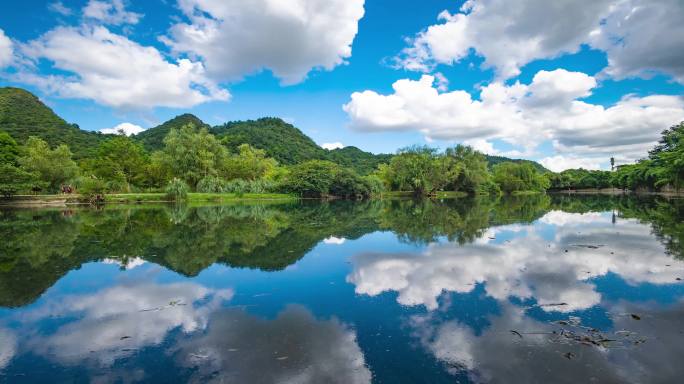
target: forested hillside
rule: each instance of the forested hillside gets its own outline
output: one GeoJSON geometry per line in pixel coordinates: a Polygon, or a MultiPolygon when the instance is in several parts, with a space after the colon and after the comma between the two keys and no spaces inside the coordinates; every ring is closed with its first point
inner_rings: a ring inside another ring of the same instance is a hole
{"type": "Polygon", "coordinates": [[[164,145],[163,140],[173,128],[177,129],[185,125],[190,124],[194,125],[197,128],[210,128],[210,126],[192,114],[182,114],[155,127],[146,130],[134,136],[136,139],[141,142],[146,150],[151,151],[162,149],[164,145]]]}
{"type": "Polygon", "coordinates": [[[431,194],[440,190],[461,191],[471,193],[489,193],[499,189],[495,185],[504,185],[507,192],[519,190],[543,190],[547,182],[537,174],[550,172],[536,162],[484,155],[468,147],[458,146],[442,152],[426,147],[410,147],[393,154],[373,154],[352,146],[333,150],[323,149],[299,129],[279,118],[271,117],[245,121],[236,121],[213,127],[191,114],[183,114],[132,137],[109,135],[81,130],[77,125],[67,123],[30,92],[17,88],[0,88],[0,133],[5,132],[1,138],[6,180],[6,194],[19,190],[54,191],[67,182],[75,184],[82,190],[120,191],[143,190],[156,190],[177,179],[187,183],[194,191],[236,191],[269,192],[275,190],[300,194],[348,196],[369,194],[389,186],[394,190],[431,194]]]}
{"type": "Polygon", "coordinates": [[[73,153],[75,158],[82,158],[92,155],[100,143],[106,139],[108,135],[82,130],[75,124],[69,124],[57,115],[34,95],[27,91],[19,88],[5,87],[0,89],[0,130],[7,132],[20,144],[25,144],[29,136],[36,136],[46,141],[49,145],[54,146],[61,144],[67,144],[73,153]]]}
{"type": "Polygon", "coordinates": [[[262,118],[257,120],[237,121],[214,127],[211,131],[225,144],[232,150],[236,149],[241,144],[248,144],[255,148],[264,150],[268,156],[274,158],[281,164],[288,165],[300,163],[307,160],[326,159],[326,151],[298,129],[292,125],[278,118],[262,118]]]}
{"type": "Polygon", "coordinates": [[[360,174],[364,175],[373,172],[380,164],[389,163],[393,155],[389,154],[375,154],[363,151],[356,147],[352,146],[332,150],[327,153],[329,160],[345,167],[351,168],[360,174]]]}
{"type": "Polygon", "coordinates": [[[501,156],[485,155],[490,168],[498,164],[506,162],[512,162],[522,164],[527,164],[531,165],[538,171],[543,173],[547,173],[551,172],[542,165],[534,161],[522,159],[513,159],[506,157],[501,156]]]}

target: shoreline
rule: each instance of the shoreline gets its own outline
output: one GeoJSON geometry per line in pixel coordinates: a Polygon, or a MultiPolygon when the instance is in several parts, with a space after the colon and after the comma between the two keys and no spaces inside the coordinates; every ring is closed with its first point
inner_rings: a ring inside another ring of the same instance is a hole
{"type": "MultiPolygon", "coordinates": [[[[0,199],[0,207],[21,208],[46,207],[63,207],[81,205],[93,205],[89,202],[83,201],[80,195],[18,195],[5,199],[0,199]]],[[[188,203],[201,202],[231,202],[254,201],[285,201],[298,200],[298,197],[286,194],[277,194],[273,193],[261,194],[244,194],[240,196],[233,193],[189,193],[187,198],[184,202],[188,203]]],[[[103,204],[127,204],[150,203],[173,203],[176,201],[167,199],[165,193],[131,193],[129,194],[113,194],[105,195],[105,200],[103,204]]]]}
{"type": "Polygon", "coordinates": [[[684,197],[684,190],[680,191],[638,191],[626,190],[615,188],[607,188],[603,189],[588,189],[566,190],[548,190],[547,193],[552,194],[577,195],[611,195],[615,196],[622,195],[649,196],[676,197],[684,197]]]}

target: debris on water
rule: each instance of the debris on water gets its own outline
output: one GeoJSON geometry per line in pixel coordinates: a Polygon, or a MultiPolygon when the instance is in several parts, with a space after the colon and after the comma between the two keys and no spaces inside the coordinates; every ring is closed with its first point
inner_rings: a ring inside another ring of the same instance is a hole
{"type": "Polygon", "coordinates": [[[120,340],[123,340],[131,338],[131,336],[124,336],[120,337],[120,340]]]}
{"type": "Polygon", "coordinates": [[[681,281],[682,279],[678,277],[677,276],[676,281],[681,281]]]}
{"type": "Polygon", "coordinates": [[[590,244],[574,244],[570,246],[591,249],[597,249],[604,246],[603,244],[594,245],[590,244]]]}
{"type": "Polygon", "coordinates": [[[205,359],[209,357],[209,355],[203,355],[191,353],[189,356],[194,358],[201,359],[205,359]]]}
{"type": "Polygon", "coordinates": [[[568,304],[564,302],[560,302],[562,303],[556,303],[540,304],[537,306],[542,307],[548,307],[563,306],[567,306],[568,304]]]}
{"type": "Polygon", "coordinates": [[[569,251],[566,249],[563,251],[566,253],[569,251]]]}
{"type": "Polygon", "coordinates": [[[641,320],[641,317],[638,315],[634,314],[630,314],[632,319],[637,320],[641,320]]]}
{"type": "Polygon", "coordinates": [[[487,237],[491,240],[495,240],[497,238],[495,237],[487,237]]]}
{"type": "Polygon", "coordinates": [[[574,359],[577,356],[572,352],[568,352],[563,354],[564,357],[570,360],[574,359]]]}
{"type": "Polygon", "coordinates": [[[622,330],[616,331],[609,335],[596,328],[581,325],[581,320],[577,317],[571,316],[566,320],[559,320],[551,323],[561,326],[560,329],[553,330],[549,341],[564,344],[574,344],[600,348],[601,349],[625,348],[643,343],[647,340],[635,332],[627,330],[622,330]]]}
{"type": "Polygon", "coordinates": [[[516,335],[522,339],[523,337],[521,333],[515,330],[510,330],[510,332],[515,335],[516,335]]]}

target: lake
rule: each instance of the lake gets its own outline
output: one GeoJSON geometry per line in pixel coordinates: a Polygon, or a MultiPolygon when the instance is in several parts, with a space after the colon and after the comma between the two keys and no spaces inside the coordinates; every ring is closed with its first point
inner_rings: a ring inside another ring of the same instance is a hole
{"type": "Polygon", "coordinates": [[[498,199],[267,202],[195,207],[155,205],[0,210],[0,382],[17,383],[64,382],[407,383],[523,382],[528,383],[662,383],[679,381],[684,373],[684,231],[684,201],[658,198],[541,195],[498,199]]]}

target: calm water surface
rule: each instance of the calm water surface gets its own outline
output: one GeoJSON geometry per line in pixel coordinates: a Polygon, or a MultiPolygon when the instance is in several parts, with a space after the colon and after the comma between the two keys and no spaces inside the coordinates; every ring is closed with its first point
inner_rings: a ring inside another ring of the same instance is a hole
{"type": "Polygon", "coordinates": [[[152,206],[26,210],[0,210],[0,382],[16,383],[63,382],[424,383],[512,382],[547,383],[659,383],[682,382],[684,347],[684,201],[658,199],[539,196],[519,199],[481,200],[266,203],[200,207],[152,206]]]}

